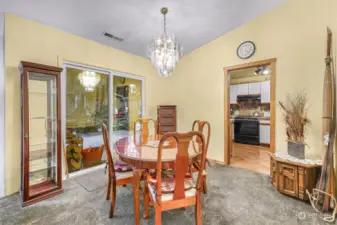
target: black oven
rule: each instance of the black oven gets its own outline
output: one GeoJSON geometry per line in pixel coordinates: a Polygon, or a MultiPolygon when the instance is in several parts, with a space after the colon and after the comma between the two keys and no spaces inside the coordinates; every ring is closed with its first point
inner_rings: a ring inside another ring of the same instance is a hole
{"type": "Polygon", "coordinates": [[[255,145],[259,145],[260,143],[259,132],[260,134],[259,125],[259,119],[255,117],[235,117],[234,122],[234,141],[237,143],[250,144],[255,145]]]}

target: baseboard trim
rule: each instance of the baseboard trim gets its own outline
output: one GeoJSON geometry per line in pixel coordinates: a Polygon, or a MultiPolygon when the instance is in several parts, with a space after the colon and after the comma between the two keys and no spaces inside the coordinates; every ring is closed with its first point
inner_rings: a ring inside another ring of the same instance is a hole
{"type": "Polygon", "coordinates": [[[266,147],[270,148],[270,144],[268,143],[260,143],[260,146],[266,147]]]}
{"type": "Polygon", "coordinates": [[[225,162],[220,161],[208,158],[207,159],[208,161],[214,163],[222,165],[226,165],[225,162]]]}

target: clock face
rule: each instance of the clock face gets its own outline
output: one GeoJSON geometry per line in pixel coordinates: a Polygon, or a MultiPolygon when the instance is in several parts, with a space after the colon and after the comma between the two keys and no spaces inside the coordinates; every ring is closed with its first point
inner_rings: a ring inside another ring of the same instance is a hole
{"type": "Polygon", "coordinates": [[[241,43],[239,47],[237,49],[237,54],[239,58],[243,59],[247,59],[251,57],[255,52],[255,45],[254,43],[250,41],[246,41],[246,42],[241,43]]]}

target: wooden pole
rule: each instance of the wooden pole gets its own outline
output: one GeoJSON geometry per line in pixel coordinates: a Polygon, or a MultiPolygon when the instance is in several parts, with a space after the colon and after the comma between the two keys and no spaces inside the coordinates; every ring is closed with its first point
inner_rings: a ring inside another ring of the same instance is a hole
{"type": "MultiPolygon", "coordinates": [[[[323,138],[327,133],[331,138],[331,133],[335,125],[331,124],[333,115],[333,103],[335,93],[335,89],[334,79],[331,66],[332,60],[331,56],[332,38],[332,34],[331,30],[327,27],[327,52],[325,60],[326,65],[326,69],[324,78],[323,95],[323,138]]],[[[335,182],[333,166],[334,166],[333,153],[333,146],[331,149],[331,146],[327,147],[323,145],[323,149],[325,150],[321,175],[318,185],[318,189],[330,194],[334,194],[335,186],[335,182]]],[[[327,194],[324,198],[323,209],[325,211],[329,210],[330,204],[330,198],[327,194]]],[[[335,103],[334,107],[336,107],[335,103]]]]}
{"type": "Polygon", "coordinates": [[[330,123],[332,116],[332,81],[331,60],[332,62],[331,55],[332,35],[331,29],[327,28],[328,35],[327,42],[327,53],[325,61],[326,65],[326,69],[324,78],[323,95],[323,136],[327,133],[329,132],[330,127],[330,123]]]}

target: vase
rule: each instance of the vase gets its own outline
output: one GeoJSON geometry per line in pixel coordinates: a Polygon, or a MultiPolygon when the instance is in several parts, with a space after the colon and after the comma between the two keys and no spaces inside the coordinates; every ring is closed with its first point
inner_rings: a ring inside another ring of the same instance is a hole
{"type": "Polygon", "coordinates": [[[301,159],[305,159],[305,145],[303,143],[299,143],[291,141],[288,141],[288,155],[289,155],[296,158],[301,159]]]}

